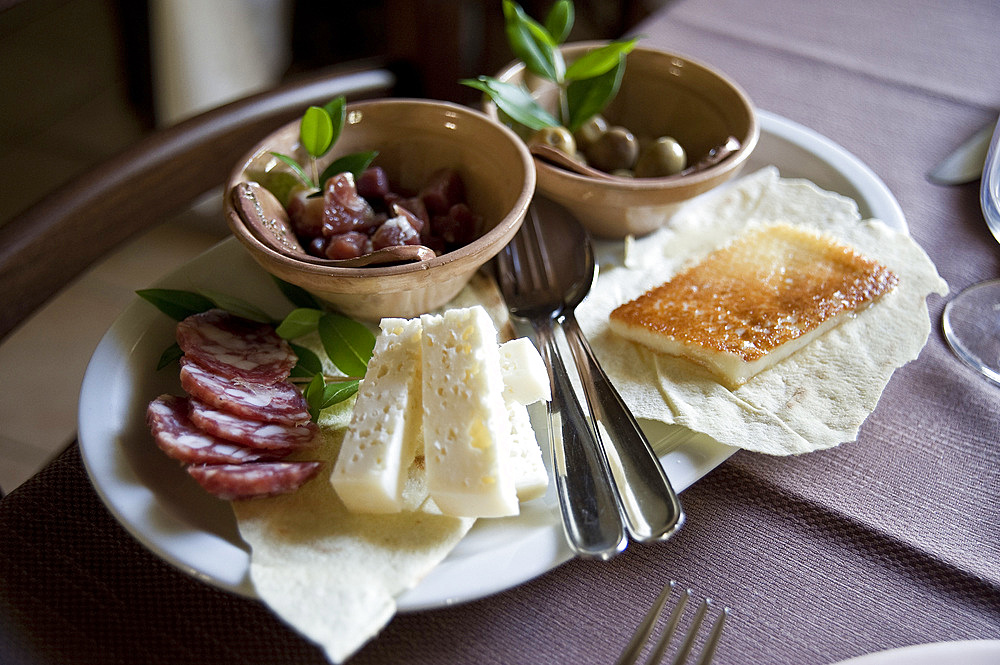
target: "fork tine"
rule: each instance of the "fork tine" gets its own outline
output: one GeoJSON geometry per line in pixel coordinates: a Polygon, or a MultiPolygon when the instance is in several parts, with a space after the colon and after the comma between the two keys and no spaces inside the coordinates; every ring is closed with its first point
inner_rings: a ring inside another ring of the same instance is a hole
{"type": "MultiPolygon", "coordinates": [[[[711,601],[705,598],[700,605],[685,638],[674,659],[671,665],[681,665],[685,662],[693,647],[696,638],[707,611],[711,605],[711,601]]],[[[689,595],[691,590],[688,590],[689,595]]]]}
{"type": "MultiPolygon", "coordinates": [[[[660,662],[676,630],[678,624],[688,601],[692,593],[690,589],[686,589],[682,594],[680,599],[671,614],[669,618],[668,622],[647,661],[647,665],[660,662]]],[[[675,661],[675,665],[684,661],[680,661],[675,661]]]]}
{"type": "Polygon", "coordinates": [[[552,282],[550,269],[542,243],[541,235],[538,226],[538,219],[534,207],[530,207],[526,218],[519,232],[515,237],[517,248],[523,258],[520,268],[530,276],[531,283],[536,290],[549,289],[552,282]]]}
{"type": "Polygon", "coordinates": [[[728,607],[723,607],[719,616],[716,620],[702,653],[696,665],[709,665],[714,657],[714,654],[730,611],[728,607]]]}
{"type": "Polygon", "coordinates": [[[630,641],[617,660],[615,665],[628,665],[637,662],[638,656],[660,616],[667,601],[672,594],[676,585],[676,581],[670,581],[661,591],[643,619],[630,641]]]}
{"type": "Polygon", "coordinates": [[[540,283],[537,271],[537,263],[534,258],[533,253],[527,245],[523,223],[520,231],[515,235],[512,245],[516,271],[521,278],[526,290],[538,289],[540,283]]]}
{"type": "MultiPolygon", "coordinates": [[[[670,581],[660,593],[636,630],[631,640],[617,660],[615,665],[632,665],[637,662],[647,640],[651,634],[676,586],[676,582],[670,581]]],[[[646,665],[653,665],[661,661],[673,638],[692,592],[689,588],[682,592],[667,621],[662,632],[646,660],[646,665]]],[[[673,659],[671,665],[683,665],[691,654],[705,619],[714,605],[711,599],[706,598],[700,604],[680,646],[673,659]]],[[[713,624],[696,665],[709,665],[713,658],[725,624],[729,614],[729,608],[723,607],[713,624]]]]}
{"type": "Polygon", "coordinates": [[[550,254],[545,246],[545,241],[540,229],[540,221],[536,210],[533,205],[529,210],[528,218],[523,226],[526,226],[525,241],[531,248],[533,257],[538,264],[540,281],[538,283],[541,288],[550,288],[554,281],[552,273],[552,267],[547,258],[550,254]]]}

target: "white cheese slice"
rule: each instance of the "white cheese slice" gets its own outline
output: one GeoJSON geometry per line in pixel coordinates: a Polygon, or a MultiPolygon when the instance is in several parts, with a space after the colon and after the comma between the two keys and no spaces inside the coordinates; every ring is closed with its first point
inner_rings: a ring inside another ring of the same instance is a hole
{"type": "Polygon", "coordinates": [[[548,401],[550,397],[550,388],[548,374],[542,358],[530,339],[524,337],[511,340],[500,346],[500,361],[504,384],[504,397],[508,400],[513,400],[524,406],[542,400],[548,401]]]}
{"type": "Polygon", "coordinates": [[[429,494],[444,514],[457,516],[494,517],[518,514],[519,510],[510,456],[510,420],[503,397],[503,384],[496,330],[484,307],[477,307],[447,310],[442,315],[423,315],[422,357],[423,407],[423,430],[426,473],[429,494]]]}
{"type": "Polygon", "coordinates": [[[340,453],[331,476],[331,483],[349,511],[356,513],[397,513],[405,507],[404,492],[409,469],[420,445],[421,397],[421,323],[419,319],[386,319],[381,321],[379,335],[364,379],[360,385],[350,424],[345,434],[340,453]]]}
{"type": "Polygon", "coordinates": [[[526,406],[513,400],[506,400],[511,426],[511,463],[517,497],[521,503],[543,496],[547,490],[549,479],[529,416],[526,406]]]}

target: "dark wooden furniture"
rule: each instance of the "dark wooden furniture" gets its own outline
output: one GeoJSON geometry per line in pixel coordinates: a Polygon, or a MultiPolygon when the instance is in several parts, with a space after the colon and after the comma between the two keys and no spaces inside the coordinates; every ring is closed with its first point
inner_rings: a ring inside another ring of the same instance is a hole
{"type": "Polygon", "coordinates": [[[54,192],[0,228],[0,340],[65,285],[119,244],[185,208],[201,195],[224,182],[232,165],[265,134],[300,114],[310,103],[323,103],[340,94],[352,99],[392,95],[398,78],[391,70],[378,66],[351,65],[315,73],[277,89],[240,100],[152,134],[81,177],[54,192]]]}

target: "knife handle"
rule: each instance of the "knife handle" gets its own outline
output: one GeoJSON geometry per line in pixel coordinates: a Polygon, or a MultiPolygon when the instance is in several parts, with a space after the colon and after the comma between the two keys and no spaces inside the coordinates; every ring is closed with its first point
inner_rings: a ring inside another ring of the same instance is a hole
{"type": "Polygon", "coordinates": [[[616,503],[608,466],[570,381],[555,339],[553,320],[536,320],[532,322],[549,374],[552,398],[547,404],[549,423],[549,442],[553,471],[565,533],[570,545],[579,556],[607,560],[624,550],[628,541],[616,503]]]}
{"type": "Polygon", "coordinates": [[[668,539],[683,523],[684,515],[680,502],[648,440],[632,414],[598,362],[572,311],[566,311],[561,322],[577,366],[588,405],[592,413],[598,441],[603,442],[615,484],[617,501],[629,534],[635,541],[646,542],[668,539]]]}

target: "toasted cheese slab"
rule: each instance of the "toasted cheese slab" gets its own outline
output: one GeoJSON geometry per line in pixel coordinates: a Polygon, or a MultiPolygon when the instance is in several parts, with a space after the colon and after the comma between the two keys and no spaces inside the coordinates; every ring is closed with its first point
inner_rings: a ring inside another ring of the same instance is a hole
{"type": "Polygon", "coordinates": [[[421,347],[422,327],[419,319],[410,320],[388,318],[381,320],[380,329],[366,375],[359,388],[351,421],[345,434],[340,453],[331,475],[331,483],[349,511],[357,513],[385,513],[398,512],[404,508],[404,490],[408,471],[420,446],[421,390],[421,347]]]}
{"type": "Polygon", "coordinates": [[[728,245],[709,254],[703,260],[641,296],[611,311],[609,325],[615,333],[667,354],[685,357],[705,366],[732,389],[783,359],[894,288],[898,279],[889,269],[825,235],[799,226],[773,224],[746,231],[728,245]]]}
{"type": "Polygon", "coordinates": [[[423,328],[422,343],[423,429],[427,486],[431,497],[444,514],[458,516],[495,517],[519,514],[519,508],[510,460],[510,423],[503,397],[503,384],[496,330],[484,307],[446,310],[442,315],[421,315],[423,328]]]}

